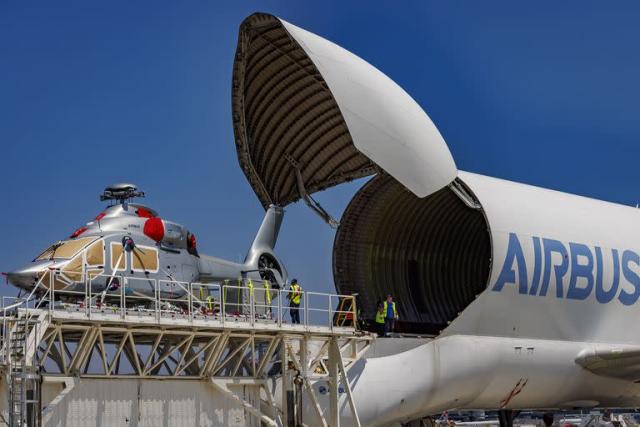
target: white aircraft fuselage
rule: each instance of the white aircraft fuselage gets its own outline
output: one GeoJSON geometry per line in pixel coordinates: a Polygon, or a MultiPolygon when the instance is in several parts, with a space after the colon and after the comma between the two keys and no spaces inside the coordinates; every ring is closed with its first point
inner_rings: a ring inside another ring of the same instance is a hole
{"type": "MultiPolygon", "coordinates": [[[[639,315],[637,300],[640,295],[639,264],[637,243],[640,232],[640,211],[634,208],[460,171],[459,177],[475,194],[483,207],[490,230],[494,258],[489,285],[441,334],[428,343],[408,351],[385,357],[367,359],[352,368],[350,375],[361,422],[365,425],[382,425],[455,409],[564,409],[606,407],[636,407],[640,405],[640,337],[636,325],[639,315]]],[[[350,418],[349,405],[343,404],[345,419],[350,418]]]]}

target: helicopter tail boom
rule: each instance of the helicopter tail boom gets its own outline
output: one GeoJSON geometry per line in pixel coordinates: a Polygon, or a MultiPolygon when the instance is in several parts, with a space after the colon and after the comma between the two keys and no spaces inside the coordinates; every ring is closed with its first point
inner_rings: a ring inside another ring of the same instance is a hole
{"type": "Polygon", "coordinates": [[[247,254],[245,261],[249,260],[253,254],[266,250],[272,251],[276,244],[279,232],[284,216],[284,210],[282,207],[271,205],[267,210],[261,225],[247,254]]]}
{"type": "Polygon", "coordinates": [[[275,254],[274,250],[284,215],[284,210],[282,207],[271,205],[266,212],[261,225],[245,258],[244,266],[247,271],[257,271],[263,279],[269,279],[281,284],[285,283],[287,278],[287,274],[283,265],[275,254]]]}

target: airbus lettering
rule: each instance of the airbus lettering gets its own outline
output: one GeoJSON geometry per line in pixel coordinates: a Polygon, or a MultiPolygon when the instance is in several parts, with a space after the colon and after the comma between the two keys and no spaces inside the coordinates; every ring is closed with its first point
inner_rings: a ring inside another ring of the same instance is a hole
{"type": "Polygon", "coordinates": [[[635,304],[640,296],[640,277],[637,272],[640,267],[640,256],[633,250],[604,249],[598,246],[591,247],[581,243],[570,242],[566,244],[558,240],[540,237],[531,237],[533,252],[533,266],[527,264],[528,259],[517,233],[510,233],[506,255],[501,271],[491,290],[502,291],[506,285],[516,285],[519,293],[534,296],[546,296],[550,287],[555,288],[555,297],[577,300],[585,300],[595,293],[596,300],[600,303],[608,303],[616,299],[621,303],[628,306],[635,304]],[[527,274],[532,266],[532,275],[527,274]]]}

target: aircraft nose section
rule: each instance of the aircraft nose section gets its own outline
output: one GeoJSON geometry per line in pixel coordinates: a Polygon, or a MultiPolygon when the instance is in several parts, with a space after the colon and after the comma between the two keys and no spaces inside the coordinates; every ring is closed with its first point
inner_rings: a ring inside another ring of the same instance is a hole
{"type": "Polygon", "coordinates": [[[17,271],[15,272],[11,272],[7,274],[8,281],[13,285],[22,288],[26,289],[36,284],[37,278],[36,274],[32,272],[17,271]]]}
{"type": "Polygon", "coordinates": [[[27,289],[32,289],[37,282],[39,278],[40,268],[36,269],[30,268],[24,268],[11,272],[7,273],[7,278],[10,283],[15,286],[20,288],[27,289]]]}

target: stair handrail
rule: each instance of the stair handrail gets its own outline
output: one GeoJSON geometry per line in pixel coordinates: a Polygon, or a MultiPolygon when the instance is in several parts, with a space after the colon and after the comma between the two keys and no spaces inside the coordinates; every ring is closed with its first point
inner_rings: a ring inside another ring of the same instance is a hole
{"type": "MultiPolygon", "coordinates": [[[[25,298],[17,298],[15,303],[5,307],[3,305],[3,358],[5,363],[10,363],[9,350],[10,335],[12,331],[8,331],[6,323],[7,311],[20,308],[18,307],[25,305],[26,310],[25,321],[27,328],[30,322],[34,312],[29,310],[28,303],[33,299],[36,292],[42,285],[43,281],[47,274],[45,273],[39,278],[29,295],[25,298]]],[[[51,283],[56,270],[48,267],[49,273],[50,285],[44,295],[45,296],[50,293],[50,290],[54,284],[51,283]]],[[[34,310],[38,309],[42,303],[46,298],[41,298],[34,310]]]]}

